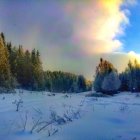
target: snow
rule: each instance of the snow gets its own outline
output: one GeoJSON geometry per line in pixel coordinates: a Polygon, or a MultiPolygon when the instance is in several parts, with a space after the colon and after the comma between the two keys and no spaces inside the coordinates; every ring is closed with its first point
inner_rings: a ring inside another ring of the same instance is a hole
{"type": "Polygon", "coordinates": [[[0,97],[0,140],[56,140],[119,140],[136,140],[140,139],[140,97],[136,97],[136,93],[130,93],[126,92],[120,93],[112,97],[97,97],[99,98],[91,97],[84,97],[88,93],[73,94],[66,96],[62,93],[56,93],[55,96],[47,96],[52,94],[51,93],[45,92],[36,92],[24,91],[20,94],[18,90],[16,94],[1,94],[0,97]],[[18,112],[16,110],[16,104],[13,102],[21,100],[24,101],[22,102],[18,112]],[[34,125],[38,121],[43,123],[37,126],[31,133],[31,131],[34,125]],[[39,129],[45,125],[43,124],[51,123],[48,126],[41,130],[39,129]],[[65,113],[66,117],[63,117],[65,113]]]}

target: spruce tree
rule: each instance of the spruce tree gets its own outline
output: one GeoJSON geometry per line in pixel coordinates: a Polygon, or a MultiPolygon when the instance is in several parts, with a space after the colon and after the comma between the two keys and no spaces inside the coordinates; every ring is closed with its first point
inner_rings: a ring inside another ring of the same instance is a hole
{"type": "Polygon", "coordinates": [[[23,88],[24,84],[24,72],[25,74],[24,67],[25,66],[24,63],[25,63],[24,60],[24,53],[23,49],[21,45],[20,44],[17,52],[16,63],[16,77],[19,84],[20,88],[23,88]]]}
{"type": "Polygon", "coordinates": [[[10,89],[11,87],[11,78],[10,67],[8,59],[8,51],[6,47],[5,48],[5,43],[4,36],[2,33],[0,36],[0,87],[2,92],[4,89],[10,89]]]}
{"type": "Polygon", "coordinates": [[[31,58],[32,62],[32,73],[33,71],[32,80],[32,86],[33,90],[44,90],[45,88],[44,75],[42,65],[40,58],[40,56],[39,51],[36,51],[35,48],[32,52],[31,58]]]}
{"type": "Polygon", "coordinates": [[[79,75],[77,79],[77,84],[79,93],[80,92],[82,92],[86,90],[86,81],[83,75],[79,75]]]}
{"type": "Polygon", "coordinates": [[[23,68],[24,73],[23,82],[23,86],[26,90],[27,89],[31,90],[32,76],[32,70],[31,55],[30,53],[27,49],[24,56],[24,70],[23,68]]]}

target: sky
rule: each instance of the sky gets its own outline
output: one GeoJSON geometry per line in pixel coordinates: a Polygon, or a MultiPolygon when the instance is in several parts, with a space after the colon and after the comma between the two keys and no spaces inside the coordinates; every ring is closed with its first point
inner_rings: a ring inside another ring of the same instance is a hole
{"type": "Polygon", "coordinates": [[[140,0],[130,0],[37,0],[11,0],[0,0],[0,32],[4,32],[7,41],[11,41],[14,45],[18,46],[20,43],[25,48],[30,50],[34,48],[38,49],[40,51],[43,64],[44,70],[60,70],[74,73],[78,74],[82,74],[92,81],[96,67],[99,62],[100,56],[112,62],[119,72],[123,71],[127,65],[129,59],[133,59],[136,58],[140,61],[140,46],[139,48],[140,40],[140,11],[139,13],[140,5],[140,0]]]}

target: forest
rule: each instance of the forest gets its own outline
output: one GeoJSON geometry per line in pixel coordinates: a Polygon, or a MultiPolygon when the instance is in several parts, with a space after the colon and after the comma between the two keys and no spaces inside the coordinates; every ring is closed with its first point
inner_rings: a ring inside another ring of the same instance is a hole
{"type": "Polygon", "coordinates": [[[40,57],[40,53],[38,50],[34,49],[30,52],[29,50],[25,50],[22,45],[17,46],[13,46],[11,42],[6,42],[5,36],[3,32],[0,35],[0,92],[9,92],[14,91],[15,88],[22,89],[24,89],[32,91],[40,91],[61,92],[83,92],[91,89],[91,82],[87,80],[86,79],[83,75],[78,75],[66,72],[58,71],[50,72],[52,71],[44,71],[43,69],[42,62],[40,57]]]}
{"type": "Polygon", "coordinates": [[[140,92],[140,79],[139,81],[140,73],[140,65],[136,60],[133,62],[129,60],[128,65],[124,71],[120,73],[118,73],[117,69],[108,61],[101,58],[99,64],[96,69],[95,76],[93,80],[93,83],[85,78],[83,75],[77,75],[72,73],[59,71],[53,71],[53,72],[48,70],[44,71],[43,69],[42,62],[40,56],[40,52],[34,48],[31,52],[29,50],[25,50],[21,45],[17,46],[13,46],[11,42],[6,42],[4,33],[1,33],[0,36],[0,92],[10,92],[17,88],[20,89],[24,89],[32,91],[44,91],[69,93],[76,92],[76,93],[81,92],[90,91],[93,87],[96,92],[100,92],[108,94],[113,94],[119,91],[123,91],[140,92]]]}

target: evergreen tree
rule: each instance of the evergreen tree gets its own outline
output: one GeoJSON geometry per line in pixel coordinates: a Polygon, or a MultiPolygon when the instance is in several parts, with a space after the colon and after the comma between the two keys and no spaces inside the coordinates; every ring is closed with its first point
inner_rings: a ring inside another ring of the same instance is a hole
{"type": "Polygon", "coordinates": [[[31,90],[32,80],[32,70],[31,55],[30,53],[27,49],[24,56],[24,70],[23,68],[24,74],[23,86],[26,90],[27,89],[31,90]]]}
{"type": "Polygon", "coordinates": [[[39,51],[36,51],[35,48],[32,52],[31,58],[32,62],[32,67],[33,75],[32,82],[32,86],[34,90],[44,90],[45,89],[44,76],[42,65],[40,58],[40,56],[39,51]]]}
{"type": "Polygon", "coordinates": [[[120,89],[120,91],[128,91],[129,89],[129,83],[128,74],[125,72],[123,72],[119,74],[119,78],[121,82],[120,89]]]}
{"type": "Polygon", "coordinates": [[[77,81],[78,91],[81,92],[86,91],[86,80],[83,75],[79,75],[77,81]]]}
{"type": "Polygon", "coordinates": [[[3,90],[1,89],[7,88],[5,89],[10,89],[11,87],[11,80],[12,80],[11,78],[10,67],[8,59],[8,52],[6,46],[5,48],[5,43],[4,36],[2,33],[0,36],[0,87],[2,92],[3,90]]]}
{"type": "Polygon", "coordinates": [[[20,87],[21,88],[25,87],[24,86],[24,71],[25,73],[24,69],[24,65],[25,67],[24,62],[25,64],[24,59],[24,53],[23,49],[21,45],[20,44],[17,52],[16,63],[16,77],[20,87]]]}
{"type": "Polygon", "coordinates": [[[17,51],[18,51],[16,47],[12,47],[11,41],[10,43],[7,43],[7,47],[9,54],[9,61],[11,72],[13,77],[16,77],[17,75],[16,66],[17,68],[17,53],[18,55],[17,51]]]}
{"type": "Polygon", "coordinates": [[[96,69],[96,73],[95,78],[93,84],[94,90],[97,92],[102,92],[102,84],[105,77],[106,76],[113,71],[117,71],[116,70],[112,64],[108,61],[105,60],[104,61],[101,57],[100,62],[96,69]]]}
{"type": "Polygon", "coordinates": [[[50,71],[46,71],[48,72],[44,72],[45,80],[45,87],[48,91],[55,92],[62,92],[66,93],[65,92],[69,93],[74,92],[83,92],[87,90],[88,89],[92,89],[90,88],[91,84],[86,84],[86,80],[82,75],[78,75],[80,76],[74,74],[60,71],[56,71],[52,72],[50,71]]]}
{"type": "Polygon", "coordinates": [[[139,92],[140,90],[140,63],[139,65],[136,59],[133,64],[130,60],[126,69],[123,73],[120,74],[120,80],[122,81],[121,88],[122,91],[125,86],[125,90],[133,92],[139,92]]]}

